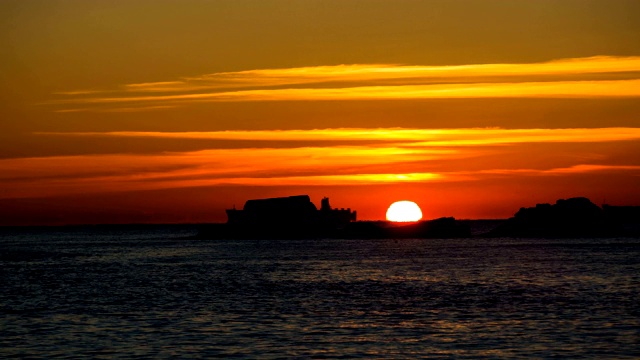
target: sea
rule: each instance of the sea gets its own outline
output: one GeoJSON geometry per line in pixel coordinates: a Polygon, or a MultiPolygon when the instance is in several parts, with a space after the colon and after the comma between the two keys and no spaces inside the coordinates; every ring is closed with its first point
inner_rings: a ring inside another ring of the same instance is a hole
{"type": "Polygon", "coordinates": [[[0,228],[0,358],[54,359],[119,358],[329,359],[393,359],[414,358],[458,359],[505,358],[640,359],[640,238],[525,239],[503,238],[347,240],[341,239],[290,240],[208,240],[191,238],[199,231],[195,225],[124,225],[26,228],[0,228]]]}

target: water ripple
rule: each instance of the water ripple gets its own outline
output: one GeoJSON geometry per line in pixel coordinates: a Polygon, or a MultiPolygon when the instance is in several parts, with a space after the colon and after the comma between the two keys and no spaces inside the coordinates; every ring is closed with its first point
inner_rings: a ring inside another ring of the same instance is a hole
{"type": "Polygon", "coordinates": [[[640,285],[640,239],[595,240],[585,239],[542,240],[492,239],[430,240],[218,241],[192,241],[165,234],[165,238],[126,234],[119,238],[112,231],[105,235],[96,231],[85,233],[5,237],[1,242],[0,357],[95,358],[217,357],[224,358],[454,358],[504,357],[637,358],[640,354],[640,285]]]}

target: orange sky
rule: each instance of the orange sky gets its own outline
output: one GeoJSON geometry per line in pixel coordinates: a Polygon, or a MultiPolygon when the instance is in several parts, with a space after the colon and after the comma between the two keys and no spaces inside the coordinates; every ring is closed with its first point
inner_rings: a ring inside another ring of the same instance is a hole
{"type": "Polygon", "coordinates": [[[382,219],[390,202],[407,199],[419,203],[425,217],[498,218],[511,216],[519,207],[574,196],[587,196],[599,204],[640,205],[640,52],[636,43],[640,32],[640,5],[637,1],[543,0],[527,2],[442,0],[296,1],[249,0],[239,1],[139,1],[11,0],[0,2],[0,42],[5,50],[0,58],[0,225],[157,222],[225,222],[224,210],[252,198],[308,194],[317,205],[323,196],[331,197],[332,206],[356,209],[360,219],[382,219]]]}

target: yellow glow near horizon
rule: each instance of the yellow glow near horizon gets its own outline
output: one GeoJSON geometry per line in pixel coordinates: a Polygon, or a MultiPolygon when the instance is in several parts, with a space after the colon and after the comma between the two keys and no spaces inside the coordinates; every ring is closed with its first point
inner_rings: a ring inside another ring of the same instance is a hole
{"type": "Polygon", "coordinates": [[[402,201],[398,201],[391,204],[386,213],[387,220],[394,222],[412,222],[419,221],[422,217],[422,211],[416,203],[411,201],[404,200],[402,201]]]}

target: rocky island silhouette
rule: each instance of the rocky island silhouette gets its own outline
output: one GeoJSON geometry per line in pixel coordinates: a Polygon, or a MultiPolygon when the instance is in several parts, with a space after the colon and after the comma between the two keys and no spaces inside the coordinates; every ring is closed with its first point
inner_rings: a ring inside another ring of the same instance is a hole
{"type": "Polygon", "coordinates": [[[457,220],[453,216],[407,223],[384,221],[357,221],[357,213],[349,208],[334,209],[330,205],[328,197],[322,198],[320,210],[313,203],[308,195],[248,200],[242,209],[226,209],[228,223],[210,224],[202,227],[197,237],[203,239],[296,239],[319,238],[369,239],[440,238],[490,237],[538,237],[542,238],[640,236],[640,206],[618,206],[604,205],[600,207],[584,197],[561,199],[554,204],[538,204],[534,207],[522,208],[511,218],[494,222],[490,228],[480,233],[471,231],[472,220],[457,220]]]}
{"type": "Polygon", "coordinates": [[[508,219],[502,224],[485,235],[492,237],[593,237],[640,236],[640,206],[618,206],[604,205],[600,207],[596,205],[587,198],[583,197],[556,200],[555,204],[538,204],[534,207],[522,208],[512,217],[508,219]]]}

